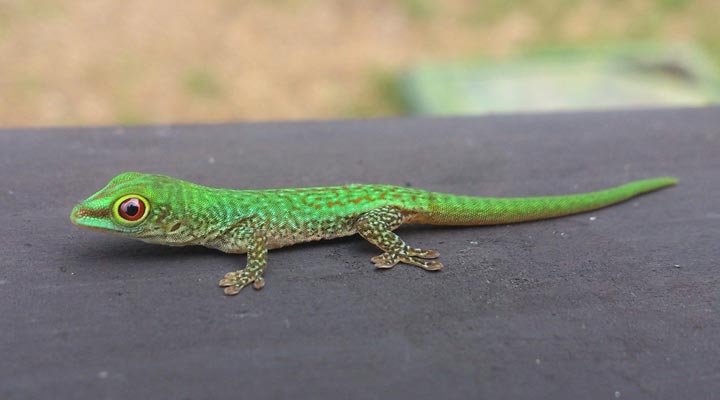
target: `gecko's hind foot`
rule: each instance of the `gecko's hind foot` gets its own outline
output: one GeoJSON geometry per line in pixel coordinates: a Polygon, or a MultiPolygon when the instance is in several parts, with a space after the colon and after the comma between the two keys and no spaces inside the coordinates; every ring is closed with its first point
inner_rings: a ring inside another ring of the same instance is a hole
{"type": "Polygon", "coordinates": [[[240,270],[228,273],[227,273],[223,279],[219,281],[219,286],[224,288],[224,293],[227,295],[236,295],[246,286],[252,283],[254,288],[258,290],[263,288],[265,283],[260,271],[254,271],[240,270]]]}
{"type": "Polygon", "coordinates": [[[419,257],[428,258],[435,258],[439,256],[439,252],[432,250],[427,250],[413,249],[412,256],[408,255],[398,255],[386,252],[380,255],[373,257],[371,260],[376,267],[384,269],[391,268],[397,264],[402,263],[417,266],[429,271],[436,271],[443,268],[443,264],[436,261],[426,261],[419,258],[419,257]],[[418,255],[423,254],[424,256],[418,255]]]}
{"type": "Polygon", "coordinates": [[[410,247],[392,231],[400,226],[407,215],[399,208],[388,206],[368,211],[360,216],[355,223],[355,227],[358,233],[371,243],[386,252],[371,259],[377,268],[391,268],[399,263],[403,263],[416,266],[431,271],[441,270],[444,266],[438,261],[427,261],[422,259],[434,259],[440,255],[437,251],[410,247]]]}

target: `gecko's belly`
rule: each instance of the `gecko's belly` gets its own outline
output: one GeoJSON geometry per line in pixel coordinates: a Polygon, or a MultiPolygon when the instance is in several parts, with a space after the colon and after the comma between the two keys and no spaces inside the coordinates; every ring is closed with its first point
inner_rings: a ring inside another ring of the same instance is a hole
{"type": "MultiPolygon", "coordinates": [[[[282,224],[271,224],[266,230],[266,234],[267,240],[266,245],[268,249],[274,249],[289,246],[300,243],[322,240],[326,240],[353,235],[356,233],[352,223],[349,219],[320,221],[309,226],[302,226],[282,224]]],[[[212,240],[203,240],[197,244],[229,253],[241,254],[247,252],[247,244],[241,239],[232,235],[213,238],[212,240]]]]}
{"type": "Polygon", "coordinates": [[[268,223],[267,234],[268,243],[267,244],[269,249],[284,247],[299,243],[330,239],[352,235],[356,232],[354,228],[355,217],[351,215],[336,215],[319,218],[315,216],[299,213],[287,217],[278,222],[277,220],[268,223]]]}
{"type": "Polygon", "coordinates": [[[354,229],[349,229],[345,230],[328,232],[299,232],[297,233],[279,236],[272,236],[268,237],[268,248],[272,249],[290,246],[295,244],[321,240],[326,240],[353,235],[356,233],[354,229]]]}

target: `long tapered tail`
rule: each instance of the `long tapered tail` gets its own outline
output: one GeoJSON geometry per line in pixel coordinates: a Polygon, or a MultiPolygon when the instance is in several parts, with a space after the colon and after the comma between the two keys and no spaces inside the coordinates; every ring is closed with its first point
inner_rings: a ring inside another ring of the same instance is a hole
{"type": "Polygon", "coordinates": [[[439,193],[430,193],[428,209],[419,212],[413,222],[441,225],[490,225],[529,221],[563,216],[590,211],[621,202],[638,195],[676,184],[678,179],[670,177],[660,177],[651,179],[636,181],[612,188],[593,192],[558,196],[514,198],[490,198],[463,196],[439,193]]]}

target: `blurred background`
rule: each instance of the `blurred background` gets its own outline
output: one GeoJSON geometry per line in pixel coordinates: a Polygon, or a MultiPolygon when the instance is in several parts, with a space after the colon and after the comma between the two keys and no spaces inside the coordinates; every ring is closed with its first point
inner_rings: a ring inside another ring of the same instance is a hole
{"type": "Polygon", "coordinates": [[[0,0],[0,126],[24,126],[220,122],[244,120],[346,118],[415,114],[454,114],[707,104],[719,102],[717,71],[720,64],[720,0],[527,0],[354,0],[122,0],[0,0]]]}

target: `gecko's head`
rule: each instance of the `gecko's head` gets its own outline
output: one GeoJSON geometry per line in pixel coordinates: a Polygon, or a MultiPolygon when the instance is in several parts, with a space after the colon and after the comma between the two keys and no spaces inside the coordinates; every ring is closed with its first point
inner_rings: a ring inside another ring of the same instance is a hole
{"type": "Polygon", "coordinates": [[[90,229],[120,234],[150,241],[162,238],[166,240],[172,226],[177,225],[178,221],[174,221],[170,209],[169,194],[181,190],[182,182],[173,178],[162,176],[145,174],[134,172],[129,172],[118,175],[114,178],[102,189],[74,207],[70,216],[72,223],[80,227],[90,229]]]}

